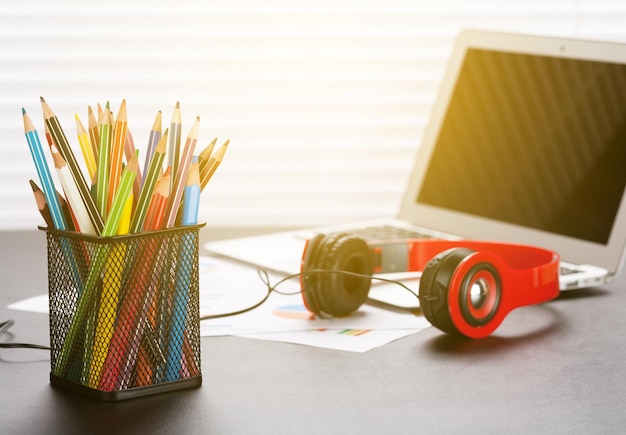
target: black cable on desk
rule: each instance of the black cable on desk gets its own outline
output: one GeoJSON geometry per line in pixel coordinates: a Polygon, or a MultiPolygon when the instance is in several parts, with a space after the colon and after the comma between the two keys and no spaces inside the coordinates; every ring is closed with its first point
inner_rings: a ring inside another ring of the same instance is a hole
{"type": "MultiPolygon", "coordinates": [[[[23,348],[36,349],[49,350],[50,347],[34,344],[24,343],[0,343],[0,348],[23,348]]],[[[10,327],[13,326],[15,322],[12,320],[8,320],[0,323],[0,337],[9,330],[10,327]]]]}

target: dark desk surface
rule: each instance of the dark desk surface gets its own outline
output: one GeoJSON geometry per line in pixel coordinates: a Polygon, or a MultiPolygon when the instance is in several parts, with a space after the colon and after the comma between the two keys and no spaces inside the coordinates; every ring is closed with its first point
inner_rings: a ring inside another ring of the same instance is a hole
{"type": "MultiPolygon", "coordinates": [[[[623,274],[617,282],[605,287],[569,293],[550,303],[520,309],[511,313],[492,337],[474,341],[454,339],[432,328],[363,354],[232,337],[202,338],[202,362],[203,384],[200,388],[113,403],[96,402],[49,385],[50,360],[47,350],[0,349],[0,381],[1,389],[0,432],[5,434],[74,433],[182,433],[273,434],[330,433],[334,434],[403,433],[622,433],[626,424],[626,278],[623,274]]],[[[44,233],[36,232],[0,232],[0,321],[11,318],[17,322],[1,340],[48,344],[48,321],[45,315],[8,310],[7,304],[48,291],[44,233]]]]}

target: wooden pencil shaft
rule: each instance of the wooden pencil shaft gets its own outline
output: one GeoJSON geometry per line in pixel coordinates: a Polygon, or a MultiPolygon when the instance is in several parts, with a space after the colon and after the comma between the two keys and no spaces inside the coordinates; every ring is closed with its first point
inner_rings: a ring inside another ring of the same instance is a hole
{"type": "Polygon", "coordinates": [[[51,136],[59,148],[60,154],[65,160],[69,168],[84,203],[86,207],[91,221],[97,233],[100,234],[104,226],[103,218],[98,211],[91,195],[89,189],[81,172],[79,166],[56,116],[50,116],[45,119],[46,124],[48,125],[51,136]]]}

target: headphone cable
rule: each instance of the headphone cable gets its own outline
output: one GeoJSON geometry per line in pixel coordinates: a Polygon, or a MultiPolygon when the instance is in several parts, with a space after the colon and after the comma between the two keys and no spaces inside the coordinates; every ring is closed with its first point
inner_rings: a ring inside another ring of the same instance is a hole
{"type": "MultiPolygon", "coordinates": [[[[23,343],[0,343],[0,348],[26,348],[33,349],[50,350],[50,347],[35,344],[23,343]]],[[[8,320],[0,323],[0,337],[7,332],[8,336],[8,329],[16,323],[12,320],[8,320]]]]}
{"type": "Polygon", "coordinates": [[[367,278],[393,284],[397,284],[409,292],[420,301],[424,299],[403,283],[399,281],[386,278],[342,270],[335,270],[313,269],[292,274],[283,277],[273,284],[271,284],[268,272],[263,268],[258,268],[257,273],[262,282],[267,286],[267,292],[261,300],[253,305],[243,309],[231,312],[212,315],[208,315],[200,316],[199,320],[208,320],[233,316],[245,313],[251,311],[265,303],[273,291],[278,294],[290,296],[301,293],[301,289],[295,292],[285,292],[278,290],[278,286],[291,279],[311,274],[338,274],[360,278],[367,278]]]}

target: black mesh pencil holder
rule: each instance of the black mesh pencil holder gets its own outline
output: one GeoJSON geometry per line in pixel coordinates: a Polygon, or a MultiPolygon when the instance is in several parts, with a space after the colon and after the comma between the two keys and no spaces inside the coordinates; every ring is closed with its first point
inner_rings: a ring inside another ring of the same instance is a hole
{"type": "Polygon", "coordinates": [[[198,245],[200,225],[105,238],[43,228],[47,236],[51,363],[50,383],[102,400],[115,401],[201,385],[199,306],[198,245]]]}

